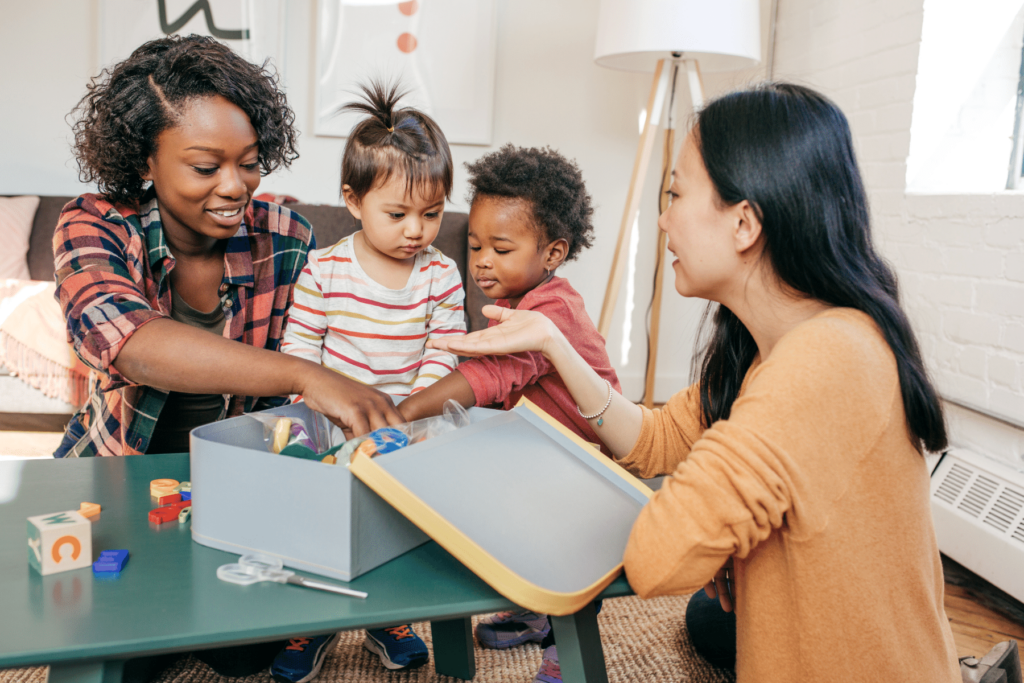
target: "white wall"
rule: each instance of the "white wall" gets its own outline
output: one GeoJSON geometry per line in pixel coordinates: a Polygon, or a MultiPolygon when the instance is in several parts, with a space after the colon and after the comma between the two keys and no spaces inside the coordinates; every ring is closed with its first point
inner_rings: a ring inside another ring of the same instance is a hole
{"type": "Polygon", "coordinates": [[[1022,467],[1024,432],[1006,423],[1024,424],[1024,391],[1021,368],[1024,357],[1024,273],[1020,264],[1024,237],[1024,195],[1004,192],[971,195],[906,193],[907,164],[923,18],[923,0],[786,0],[780,5],[775,77],[802,81],[832,97],[849,117],[872,205],[876,241],[899,272],[905,303],[921,341],[926,359],[941,392],[949,399],[1004,418],[1003,422],[948,404],[952,442],[1022,467]]]}
{"type": "Polygon", "coordinates": [[[92,2],[63,0],[51,3],[4,2],[0,33],[0,89],[4,94],[0,99],[0,194],[44,194],[73,195],[89,189],[77,182],[77,171],[69,151],[70,129],[63,119],[85,92],[85,84],[93,73],[95,61],[95,15],[92,2]]]}
{"type": "MultiPolygon", "coordinates": [[[[452,149],[458,167],[452,208],[465,210],[466,181],[463,165],[507,142],[523,146],[552,146],[579,163],[595,203],[596,244],[562,272],[585,297],[588,311],[595,320],[599,315],[639,136],[638,117],[650,89],[650,75],[607,70],[592,63],[598,4],[592,0],[498,0],[498,32],[493,147],[458,145],[452,149]]],[[[0,194],[76,194],[91,189],[79,184],[69,148],[71,134],[64,117],[84,93],[85,84],[98,68],[96,33],[97,0],[50,0],[42,2],[5,3],[5,21],[0,24],[0,62],[9,66],[0,72],[0,90],[11,95],[0,99],[0,194]]],[[[265,178],[261,190],[291,194],[309,203],[337,203],[340,159],[345,140],[313,136],[314,0],[289,0],[287,12],[287,53],[284,68],[290,103],[297,113],[301,157],[290,170],[265,178]]],[[[644,318],[650,297],[656,244],[657,166],[653,163],[642,204],[637,268],[636,299],[628,363],[621,364],[624,285],[607,347],[618,369],[627,395],[638,400],[642,391],[646,343],[644,318]]],[[[688,382],[693,330],[704,305],[678,297],[667,278],[658,369],[657,400],[663,401],[688,382]]],[[[724,76],[705,75],[708,96],[761,76],[761,69],[724,76]]],[[[685,118],[690,99],[682,78],[678,109],[685,118]]],[[[766,44],[770,0],[762,0],[766,44]]]]}

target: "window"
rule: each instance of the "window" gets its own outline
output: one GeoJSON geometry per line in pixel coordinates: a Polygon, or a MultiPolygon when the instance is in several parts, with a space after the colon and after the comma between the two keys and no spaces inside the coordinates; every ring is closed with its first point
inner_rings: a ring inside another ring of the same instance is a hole
{"type": "Polygon", "coordinates": [[[961,0],[925,0],[921,43],[911,129],[910,154],[907,160],[907,190],[914,192],[965,193],[994,192],[1007,188],[1008,166],[1012,155],[1015,159],[1012,185],[1017,186],[1023,162],[1016,159],[1024,154],[1024,141],[1015,147],[1015,118],[1021,75],[1021,55],[1024,30],[1024,0],[994,0],[982,3],[966,3],[961,0]]]}

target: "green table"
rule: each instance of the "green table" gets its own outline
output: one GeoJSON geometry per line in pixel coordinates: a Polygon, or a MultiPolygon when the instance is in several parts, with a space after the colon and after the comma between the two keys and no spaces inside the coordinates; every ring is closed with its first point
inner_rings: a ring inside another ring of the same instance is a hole
{"type": "MultiPolygon", "coordinates": [[[[470,616],[515,607],[437,545],[428,543],[352,581],[349,586],[370,593],[366,601],[273,583],[239,586],[218,581],[215,570],[238,556],[192,543],[189,526],[172,523],[157,527],[148,522],[150,480],[157,478],[189,479],[188,454],[61,460],[0,462],[0,668],[50,664],[50,682],[119,682],[124,660],[135,656],[218,647],[318,633],[430,620],[434,643],[433,662],[438,673],[470,680],[475,672],[470,616]],[[131,558],[118,579],[99,579],[88,568],[41,577],[27,563],[26,517],[77,508],[84,501],[102,504],[103,514],[93,526],[93,560],[103,550],[128,548],[131,558]]],[[[560,665],[566,683],[607,681],[596,616],[592,605],[574,615],[551,618],[558,638],[560,665]]],[[[622,576],[601,593],[604,598],[633,594],[622,576]]]]}

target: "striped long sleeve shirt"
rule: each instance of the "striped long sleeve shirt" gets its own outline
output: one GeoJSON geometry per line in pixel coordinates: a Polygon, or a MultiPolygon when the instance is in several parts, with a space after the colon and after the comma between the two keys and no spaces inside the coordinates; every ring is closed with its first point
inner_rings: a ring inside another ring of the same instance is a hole
{"type": "Polygon", "coordinates": [[[453,354],[425,348],[426,340],[444,335],[464,334],[464,291],[457,265],[435,248],[429,246],[417,255],[410,278],[402,290],[389,289],[370,278],[359,265],[353,246],[353,235],[330,247],[312,251],[295,287],[295,300],[290,310],[282,347],[284,352],[317,362],[343,375],[396,397],[407,396],[428,386],[453,370],[458,360],[453,354]]]}

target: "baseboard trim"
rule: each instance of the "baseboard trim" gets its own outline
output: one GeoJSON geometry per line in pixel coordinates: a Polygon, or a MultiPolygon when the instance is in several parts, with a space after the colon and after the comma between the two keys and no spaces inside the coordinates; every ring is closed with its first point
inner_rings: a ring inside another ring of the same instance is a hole
{"type": "Polygon", "coordinates": [[[67,424],[71,420],[72,414],[38,413],[6,413],[0,412],[0,431],[41,432],[64,432],[67,424]]]}

